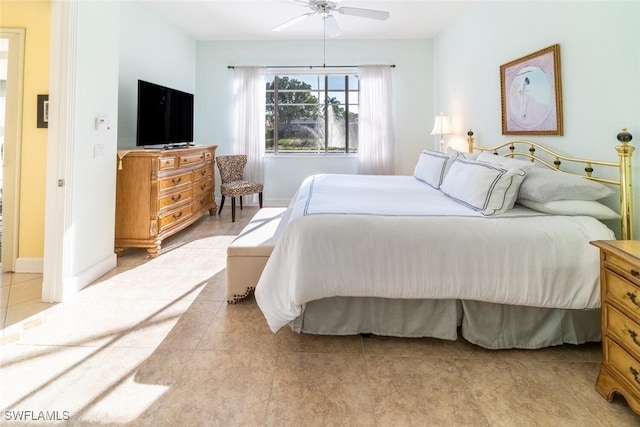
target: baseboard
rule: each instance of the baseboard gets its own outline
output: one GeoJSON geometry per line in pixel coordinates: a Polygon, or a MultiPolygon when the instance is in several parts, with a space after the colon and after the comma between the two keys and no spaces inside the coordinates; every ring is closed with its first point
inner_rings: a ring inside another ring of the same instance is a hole
{"type": "Polygon", "coordinates": [[[24,257],[20,258],[17,258],[14,265],[14,269],[15,273],[43,273],[43,268],[44,262],[43,258],[29,258],[24,257]]]}
{"type": "Polygon", "coordinates": [[[110,255],[78,274],[65,280],[63,293],[65,298],[73,294],[78,292],[95,281],[102,276],[117,266],[117,258],[116,254],[110,254],[110,255]]]}

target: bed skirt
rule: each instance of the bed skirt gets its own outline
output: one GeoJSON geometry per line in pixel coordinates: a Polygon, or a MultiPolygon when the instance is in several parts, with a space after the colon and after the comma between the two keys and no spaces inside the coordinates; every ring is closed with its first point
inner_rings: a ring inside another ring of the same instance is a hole
{"type": "Polygon", "coordinates": [[[443,300],[397,300],[368,297],[362,298],[334,297],[308,302],[302,314],[289,324],[293,331],[321,335],[344,335],[369,334],[400,337],[428,337],[451,340],[457,340],[459,331],[464,339],[479,346],[490,349],[506,349],[510,348],[533,349],[565,344],[582,344],[588,342],[597,342],[601,340],[601,328],[600,309],[574,310],[528,307],[498,304],[475,301],[443,300]]]}

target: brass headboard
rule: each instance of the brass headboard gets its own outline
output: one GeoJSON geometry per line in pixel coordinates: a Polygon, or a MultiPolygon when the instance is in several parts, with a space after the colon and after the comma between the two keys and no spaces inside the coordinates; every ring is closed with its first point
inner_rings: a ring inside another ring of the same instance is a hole
{"type": "Polygon", "coordinates": [[[633,203],[631,158],[635,147],[628,144],[632,140],[632,136],[625,127],[617,136],[617,140],[621,143],[615,147],[618,154],[618,162],[584,159],[565,156],[535,142],[521,139],[512,141],[490,148],[474,147],[474,134],[470,129],[467,133],[467,140],[470,152],[476,151],[491,152],[498,155],[500,149],[509,149],[504,155],[508,157],[523,157],[539,163],[553,169],[560,170],[562,162],[584,165],[585,173],[576,174],[598,182],[619,186],[620,199],[621,235],[621,240],[633,240],[633,203]],[[618,169],[618,179],[609,179],[593,175],[594,166],[613,167],[618,169]]]}

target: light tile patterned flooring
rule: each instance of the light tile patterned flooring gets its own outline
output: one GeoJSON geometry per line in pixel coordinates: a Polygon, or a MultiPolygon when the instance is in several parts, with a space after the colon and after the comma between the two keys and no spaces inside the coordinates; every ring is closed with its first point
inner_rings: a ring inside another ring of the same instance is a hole
{"type": "Polygon", "coordinates": [[[640,420],[619,396],[610,404],[593,389],[601,358],[599,345],[567,346],[531,351],[488,351],[462,341],[452,342],[429,339],[410,339],[312,336],[296,334],[287,329],[271,334],[253,298],[232,306],[225,303],[225,254],[227,245],[257,210],[246,207],[232,225],[228,209],[221,216],[205,217],[184,233],[166,241],[161,256],[150,261],[143,250],[128,250],[118,262],[117,268],[63,304],[40,303],[41,275],[2,274],[2,346],[0,352],[0,424],[6,425],[219,426],[318,426],[333,425],[392,426],[638,426],[640,420]],[[55,421],[17,422],[16,417],[51,418],[55,421]]]}

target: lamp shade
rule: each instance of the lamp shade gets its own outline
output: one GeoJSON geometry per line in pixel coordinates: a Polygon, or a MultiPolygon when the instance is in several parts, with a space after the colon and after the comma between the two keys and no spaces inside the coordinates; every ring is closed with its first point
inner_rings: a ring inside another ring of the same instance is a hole
{"type": "Polygon", "coordinates": [[[433,129],[431,132],[431,135],[445,135],[452,134],[451,128],[449,122],[448,116],[441,113],[435,117],[435,121],[433,129]]]}

